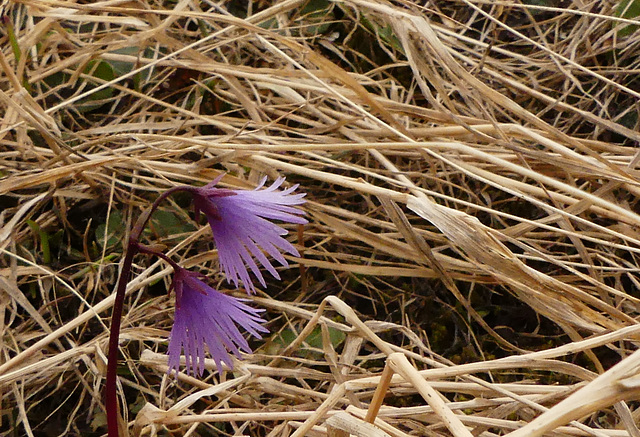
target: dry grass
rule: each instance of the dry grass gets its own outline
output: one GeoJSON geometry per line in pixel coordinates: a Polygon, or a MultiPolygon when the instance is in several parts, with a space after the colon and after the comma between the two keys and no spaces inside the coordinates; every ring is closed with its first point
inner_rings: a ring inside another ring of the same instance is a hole
{"type": "MultiPolygon", "coordinates": [[[[202,184],[227,171],[223,185],[250,188],[263,176],[284,176],[307,192],[309,225],[290,233],[304,253],[254,302],[266,309],[272,335],[232,371],[217,372],[212,362],[202,381],[182,375],[177,382],[166,376],[166,348],[174,301],[165,294],[171,271],[165,264],[140,257],[129,289],[121,337],[120,398],[131,435],[372,436],[639,436],[638,382],[640,220],[638,155],[640,94],[637,20],[617,17],[616,2],[579,2],[435,1],[422,7],[408,1],[146,1],[73,2],[24,0],[5,3],[0,86],[0,328],[0,435],[101,435],[105,433],[102,396],[112,292],[127,228],[160,191],[177,184],[202,184]]],[[[166,216],[146,236],[167,245],[175,259],[221,280],[206,225],[192,233],[185,198],[165,203],[166,216]]]]}

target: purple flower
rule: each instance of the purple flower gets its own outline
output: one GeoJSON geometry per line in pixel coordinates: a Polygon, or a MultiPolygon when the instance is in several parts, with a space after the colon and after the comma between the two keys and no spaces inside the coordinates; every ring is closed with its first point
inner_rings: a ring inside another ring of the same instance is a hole
{"type": "Polygon", "coordinates": [[[238,299],[221,293],[208,285],[199,278],[199,274],[187,270],[178,266],[174,266],[175,271],[172,286],[175,291],[176,303],[174,324],[171,331],[168,351],[169,355],[169,373],[175,370],[176,374],[179,370],[181,352],[184,348],[187,372],[201,377],[204,367],[205,343],[219,370],[223,361],[230,369],[234,366],[229,351],[240,358],[240,350],[251,353],[250,347],[238,328],[239,326],[257,338],[261,338],[260,332],[269,332],[260,324],[264,321],[258,315],[262,310],[254,309],[243,303],[244,299],[238,299]]]}
{"type": "Polygon", "coordinates": [[[256,291],[246,267],[251,270],[262,286],[267,286],[256,261],[269,271],[275,278],[280,279],[276,270],[263,252],[264,251],[284,266],[288,264],[281,252],[299,256],[298,252],[293,245],[283,238],[288,232],[269,220],[277,220],[290,223],[303,224],[308,221],[300,216],[305,214],[292,206],[304,203],[304,193],[292,194],[298,185],[277,192],[285,178],[278,178],[270,187],[261,190],[266,180],[265,177],[254,191],[214,188],[221,177],[203,187],[193,189],[196,216],[201,212],[205,214],[212,229],[214,238],[218,251],[219,260],[228,282],[237,286],[240,279],[249,294],[256,291]]]}

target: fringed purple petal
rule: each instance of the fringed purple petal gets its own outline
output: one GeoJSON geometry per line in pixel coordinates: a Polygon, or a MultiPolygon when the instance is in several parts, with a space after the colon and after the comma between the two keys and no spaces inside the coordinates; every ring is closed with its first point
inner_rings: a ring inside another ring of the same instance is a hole
{"type": "Polygon", "coordinates": [[[186,364],[185,368],[187,373],[201,376],[204,370],[205,344],[219,369],[223,362],[231,369],[233,365],[230,353],[240,358],[240,350],[251,354],[251,350],[239,327],[257,338],[261,338],[260,333],[268,332],[259,316],[261,311],[250,307],[238,299],[221,293],[200,280],[197,274],[180,268],[174,275],[174,282],[176,286],[176,300],[175,320],[171,333],[168,351],[169,355],[169,373],[179,371],[181,350],[184,350],[186,364]]]}
{"type": "Polygon", "coordinates": [[[302,210],[292,207],[304,203],[304,193],[292,194],[298,185],[282,190],[276,190],[284,183],[284,178],[279,178],[269,187],[262,189],[266,179],[262,180],[257,189],[252,191],[216,189],[213,183],[194,191],[196,208],[206,214],[217,246],[220,264],[229,282],[237,286],[241,280],[248,293],[256,292],[248,268],[262,286],[267,286],[257,264],[259,264],[272,274],[275,278],[280,279],[277,271],[263,252],[265,252],[283,266],[289,266],[281,252],[299,256],[298,252],[290,242],[283,238],[289,232],[268,220],[278,220],[289,223],[300,224],[308,223],[302,210]],[[217,213],[207,214],[209,210],[217,213]]]}

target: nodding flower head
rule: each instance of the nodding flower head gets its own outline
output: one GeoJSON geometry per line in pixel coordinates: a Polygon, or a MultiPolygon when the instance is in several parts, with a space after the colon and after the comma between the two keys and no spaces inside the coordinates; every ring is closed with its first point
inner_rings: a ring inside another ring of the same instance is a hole
{"type": "Polygon", "coordinates": [[[219,370],[223,361],[229,368],[234,368],[230,353],[240,358],[240,350],[251,354],[251,349],[238,328],[242,328],[258,339],[261,333],[269,332],[261,323],[265,322],[259,317],[260,310],[252,308],[245,304],[243,299],[238,299],[224,294],[211,287],[201,280],[199,274],[189,271],[178,266],[174,266],[175,271],[172,285],[176,297],[175,320],[171,331],[169,345],[169,373],[175,370],[176,374],[179,370],[181,352],[184,348],[187,372],[201,376],[204,369],[205,343],[219,370]]]}
{"type": "Polygon", "coordinates": [[[266,177],[255,190],[235,190],[215,188],[220,176],[206,186],[193,189],[194,203],[197,216],[201,212],[206,215],[218,250],[219,262],[229,282],[237,286],[240,279],[248,293],[256,291],[248,271],[247,266],[263,287],[267,286],[257,263],[267,269],[275,278],[280,279],[278,273],[266,256],[265,252],[284,266],[289,266],[281,252],[299,256],[293,245],[283,238],[288,232],[270,220],[276,220],[287,223],[303,224],[308,222],[301,216],[305,213],[293,206],[303,204],[304,193],[293,193],[298,185],[282,190],[278,190],[285,178],[280,178],[267,188],[263,189],[266,177]]]}

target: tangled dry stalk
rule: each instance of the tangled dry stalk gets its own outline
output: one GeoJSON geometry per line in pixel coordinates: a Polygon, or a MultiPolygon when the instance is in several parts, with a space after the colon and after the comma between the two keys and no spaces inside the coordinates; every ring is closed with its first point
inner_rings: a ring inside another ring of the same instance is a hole
{"type": "MultiPolygon", "coordinates": [[[[120,393],[125,432],[132,435],[371,436],[639,436],[638,326],[640,237],[638,143],[640,23],[621,11],[619,2],[442,0],[420,4],[404,0],[162,1],[147,0],[91,2],[22,0],[3,2],[0,102],[4,111],[0,128],[0,429],[3,435],[104,435],[102,396],[110,307],[126,229],[160,191],[177,184],[203,184],[225,171],[224,185],[251,189],[262,175],[285,176],[308,192],[309,226],[290,232],[304,254],[254,303],[266,308],[272,335],[232,372],[210,364],[202,381],[181,374],[177,382],[166,376],[166,347],[174,300],[165,295],[171,271],[165,264],[140,258],[130,286],[121,340],[120,393]]],[[[175,198],[149,232],[148,239],[170,246],[172,257],[219,279],[206,228],[192,222],[183,199],[175,198]]]]}

